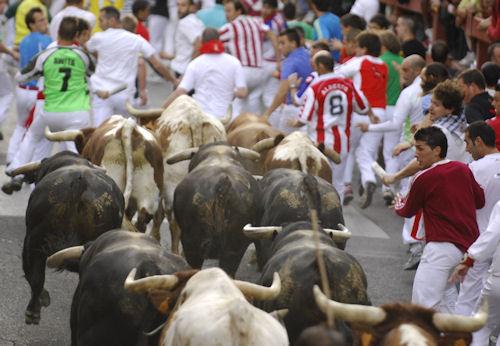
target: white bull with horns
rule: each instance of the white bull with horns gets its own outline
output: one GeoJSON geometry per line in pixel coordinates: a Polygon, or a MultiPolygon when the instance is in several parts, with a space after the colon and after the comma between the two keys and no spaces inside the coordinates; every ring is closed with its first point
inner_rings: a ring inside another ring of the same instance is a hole
{"type": "MultiPolygon", "coordinates": [[[[180,152],[206,144],[219,141],[226,141],[226,133],[224,125],[230,121],[232,110],[228,108],[228,113],[224,119],[220,120],[203,112],[199,104],[189,96],[182,95],[165,109],[159,109],[141,110],[133,108],[129,103],[127,109],[131,115],[144,120],[149,119],[153,120],[152,129],[160,144],[163,157],[168,158],[180,152]]],[[[165,207],[172,235],[172,252],[179,254],[178,246],[180,238],[180,231],[173,214],[173,200],[175,188],[188,173],[188,162],[177,161],[171,164],[164,162],[164,175],[165,207]]]]}
{"type": "MultiPolygon", "coordinates": [[[[288,338],[285,329],[274,317],[250,304],[245,298],[263,300],[273,299],[280,294],[281,282],[278,274],[274,273],[274,280],[270,288],[242,281],[232,279],[222,270],[217,267],[196,272],[190,277],[178,296],[176,304],[163,328],[159,345],[166,346],[186,345],[225,346],[238,345],[242,346],[257,345],[261,346],[268,345],[276,346],[283,345],[288,345],[288,338]]],[[[124,284],[126,289],[138,293],[178,290],[185,275],[162,275],[135,280],[135,269],[130,272],[124,284]]]]}

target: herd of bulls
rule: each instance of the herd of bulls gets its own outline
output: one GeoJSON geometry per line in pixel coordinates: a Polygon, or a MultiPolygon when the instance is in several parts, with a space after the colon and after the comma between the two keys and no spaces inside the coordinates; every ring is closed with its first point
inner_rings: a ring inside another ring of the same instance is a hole
{"type": "Polygon", "coordinates": [[[377,308],[370,306],[365,273],[356,259],[344,251],[350,233],[345,226],[338,194],[330,183],[332,174],[329,160],[338,161],[338,155],[299,132],[285,136],[258,117],[243,113],[229,125],[229,118],[219,121],[203,113],[194,100],[182,95],[165,110],[129,110],[141,123],[115,115],[98,128],[54,133],[46,131],[47,139],[57,141],[74,140],[81,155],[62,152],[42,161],[21,167],[12,173],[35,185],[26,210],[26,235],[23,248],[23,269],[32,293],[26,312],[26,324],[39,324],[41,306],[49,306],[50,297],[44,286],[46,267],[77,272],[80,278],[71,307],[71,345],[318,345],[332,334],[341,344],[376,345],[404,345],[409,335],[426,341],[428,345],[452,345],[470,342],[471,332],[480,329],[486,320],[487,312],[482,310],[472,318],[443,314],[408,304],[391,304],[377,308]],[[247,248],[253,241],[261,275],[258,285],[232,279],[247,248]],[[171,236],[171,251],[160,247],[159,230],[165,214],[168,219],[171,236]],[[331,297],[327,298],[317,286],[322,282],[318,263],[318,251],[322,254],[331,297]],[[320,226],[318,234],[313,231],[314,225],[309,222],[311,210],[317,210],[320,226]],[[317,326],[326,320],[326,314],[335,318],[335,331],[317,326]],[[219,259],[219,268],[201,269],[204,259],[219,259]],[[184,256],[180,256],[179,242],[184,256]]]}

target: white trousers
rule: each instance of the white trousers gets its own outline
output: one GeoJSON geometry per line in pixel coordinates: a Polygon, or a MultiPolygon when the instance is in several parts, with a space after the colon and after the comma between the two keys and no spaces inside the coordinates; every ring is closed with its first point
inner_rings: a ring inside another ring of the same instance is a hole
{"type": "Polygon", "coordinates": [[[11,162],[13,160],[14,156],[19,149],[21,142],[27,131],[26,122],[29,115],[36,102],[37,98],[38,90],[28,90],[17,86],[15,91],[16,95],[17,117],[16,125],[12,135],[10,139],[7,154],[7,162],[11,162]]]}
{"type": "MultiPolygon", "coordinates": [[[[45,127],[48,125],[51,131],[59,131],[75,129],[79,129],[89,126],[90,115],[88,111],[78,111],[76,112],[59,113],[47,112],[38,112],[35,116],[34,120],[27,133],[21,145],[20,149],[11,165],[9,166],[9,170],[15,169],[31,161],[37,161],[49,156],[52,150],[52,142],[45,141],[44,132],[45,127]],[[43,150],[36,150],[39,146],[43,150]]],[[[60,150],[69,150],[77,153],[74,142],[62,142],[60,146],[60,150]]]]}
{"type": "Polygon", "coordinates": [[[262,67],[243,67],[246,82],[248,91],[248,96],[243,99],[239,99],[239,98],[234,101],[234,107],[236,114],[240,114],[243,112],[249,112],[261,115],[262,113],[261,99],[263,94],[263,88],[266,78],[264,70],[262,67]]]}
{"type": "MultiPolygon", "coordinates": [[[[362,185],[365,186],[369,182],[375,183],[376,181],[375,175],[371,167],[372,164],[376,159],[379,147],[383,136],[383,132],[366,132],[361,135],[359,145],[356,151],[356,157],[361,176],[362,185]]],[[[381,123],[386,121],[386,114],[385,109],[379,108],[373,108],[373,113],[380,119],[381,123]]]]}
{"type": "Polygon", "coordinates": [[[342,204],[344,193],[344,178],[347,162],[348,153],[344,154],[341,154],[341,160],[340,164],[335,164],[333,161],[329,160],[330,166],[332,170],[332,184],[336,190],[339,195],[340,200],[342,204]]]}
{"type": "MultiPolygon", "coordinates": [[[[500,346],[500,268],[494,269],[493,266],[490,270],[488,277],[485,282],[481,297],[478,301],[478,304],[485,297],[488,301],[489,310],[488,313],[488,319],[486,325],[480,330],[474,333],[473,334],[473,338],[471,346],[481,346],[488,345],[489,336],[493,333],[499,335],[496,346],[500,346]]],[[[479,309],[478,305],[475,310],[479,309]]]]}
{"type": "Polygon", "coordinates": [[[472,315],[480,297],[483,286],[488,274],[488,270],[490,266],[490,261],[482,262],[478,262],[476,261],[471,269],[469,269],[463,281],[460,285],[460,289],[455,308],[455,313],[467,316],[472,315]]]}
{"type": "Polygon", "coordinates": [[[350,136],[350,150],[346,158],[346,163],[344,175],[344,184],[351,184],[356,158],[356,152],[359,145],[362,133],[356,125],[363,122],[367,122],[368,118],[365,116],[360,115],[356,113],[352,113],[351,127],[350,136]]]}
{"type": "MultiPolygon", "coordinates": [[[[383,132],[383,155],[385,164],[385,168],[386,172],[392,174],[398,171],[399,167],[399,161],[397,157],[393,157],[392,153],[393,149],[399,142],[401,135],[402,130],[396,130],[394,131],[383,132]]],[[[386,111],[386,121],[389,121],[393,119],[394,106],[387,106],[386,111]]],[[[392,187],[387,187],[386,185],[382,185],[382,189],[385,191],[388,190],[392,190],[395,192],[392,187]]]]}
{"type": "MultiPolygon", "coordinates": [[[[6,70],[0,67],[0,127],[7,118],[9,109],[11,104],[14,97],[13,93],[11,80],[10,76],[6,70]]],[[[1,61],[0,64],[4,64],[1,61]]]]}
{"type": "Polygon", "coordinates": [[[93,117],[93,121],[92,125],[95,127],[99,126],[105,121],[113,115],[118,114],[128,118],[129,114],[126,109],[126,102],[128,101],[133,102],[133,94],[125,90],[113,95],[106,99],[103,99],[94,94],[92,100],[93,117]]]}
{"type": "Polygon", "coordinates": [[[280,80],[272,75],[276,68],[276,62],[264,61],[263,63],[263,67],[265,74],[266,79],[264,83],[263,90],[262,101],[266,109],[270,107],[279,88],[280,80]]]}
{"type": "Polygon", "coordinates": [[[150,42],[153,47],[157,53],[163,51],[163,47],[165,39],[167,26],[169,21],[166,17],[160,15],[152,14],[148,18],[148,27],[150,34],[150,42]]]}
{"type": "Polygon", "coordinates": [[[448,283],[448,279],[454,269],[459,263],[463,254],[454,244],[446,242],[430,242],[425,245],[419,266],[414,279],[412,295],[412,303],[417,304],[434,309],[440,312],[450,313],[454,313],[454,307],[458,293],[455,285],[448,283]]]}

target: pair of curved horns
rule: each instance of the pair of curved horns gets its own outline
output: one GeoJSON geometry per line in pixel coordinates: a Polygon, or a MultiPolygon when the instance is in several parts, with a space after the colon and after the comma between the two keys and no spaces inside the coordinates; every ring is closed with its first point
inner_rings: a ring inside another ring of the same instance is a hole
{"type": "MultiPolygon", "coordinates": [[[[146,292],[152,289],[160,289],[169,290],[175,287],[178,282],[177,276],[168,274],[166,275],[156,275],[136,280],[135,277],[137,269],[133,268],[125,280],[124,287],[125,289],[136,293],[146,292]]],[[[244,295],[251,298],[259,300],[266,300],[275,299],[279,294],[281,290],[281,281],[278,273],[274,273],[272,286],[266,287],[243,281],[237,280],[232,280],[233,282],[244,295]]]]}
{"type": "Polygon", "coordinates": [[[228,108],[224,117],[220,119],[219,119],[224,126],[225,127],[227,126],[231,123],[233,110],[232,104],[229,104],[228,108]]]}
{"type": "MultiPolygon", "coordinates": [[[[174,164],[178,162],[186,160],[190,160],[198,151],[200,147],[192,147],[194,148],[189,148],[179,152],[167,158],[167,164],[174,164]]],[[[246,148],[234,146],[234,150],[240,154],[244,158],[255,161],[260,159],[260,154],[252,150],[246,148]]]]}
{"type": "Polygon", "coordinates": [[[334,162],[334,163],[339,164],[341,163],[341,159],[339,153],[338,153],[334,150],[325,146],[325,147],[323,150],[323,154],[328,158],[334,162]]]}
{"type": "MultiPolygon", "coordinates": [[[[331,300],[326,297],[316,284],[313,289],[315,300],[318,306],[323,313],[329,312],[338,319],[353,323],[358,323],[373,326],[378,324],[385,320],[387,314],[383,308],[370,306],[342,303],[331,300]]],[[[486,324],[488,313],[488,303],[484,300],[479,311],[473,316],[466,316],[443,313],[434,313],[433,318],[433,324],[440,332],[462,332],[460,333],[474,332],[482,328],[486,324]]]]}
{"type": "Polygon", "coordinates": [[[138,118],[155,118],[160,117],[164,110],[163,108],[144,109],[138,109],[132,106],[131,102],[126,102],[126,108],[129,114],[138,118]]]}
{"type": "Polygon", "coordinates": [[[59,251],[47,258],[46,265],[50,268],[57,268],[61,267],[66,260],[75,259],[79,259],[83,253],[84,247],[82,246],[77,246],[68,248],[59,251]]]}
{"type": "Polygon", "coordinates": [[[83,135],[82,131],[78,130],[68,130],[56,132],[51,132],[48,126],[46,126],[45,129],[45,137],[50,141],[74,141],[79,135],[83,135]]]}
{"type": "Polygon", "coordinates": [[[35,161],[26,164],[15,169],[11,172],[7,174],[12,177],[22,174],[27,174],[39,169],[41,165],[41,161],[35,161]]]}
{"type": "MultiPolygon", "coordinates": [[[[276,234],[280,233],[282,230],[282,226],[272,226],[254,227],[250,225],[252,224],[247,224],[243,229],[243,233],[247,238],[255,240],[260,239],[270,239],[276,234]]],[[[338,225],[341,230],[335,230],[331,229],[323,228],[323,231],[329,235],[334,241],[346,241],[351,237],[352,233],[344,225],[340,224],[338,225]]],[[[306,231],[311,231],[310,229],[306,231]]]]}

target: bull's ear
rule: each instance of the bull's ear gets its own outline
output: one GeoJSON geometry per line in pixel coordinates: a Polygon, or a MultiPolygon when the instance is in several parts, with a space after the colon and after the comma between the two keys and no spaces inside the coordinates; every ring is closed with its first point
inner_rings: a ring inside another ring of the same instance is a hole
{"type": "Polygon", "coordinates": [[[285,136],[282,134],[280,134],[276,136],[274,140],[274,146],[276,146],[283,140],[285,136]]]}
{"type": "Polygon", "coordinates": [[[75,145],[79,153],[81,154],[90,137],[91,137],[95,130],[95,128],[85,128],[80,131],[84,134],[83,135],[79,135],[74,139],[75,145]]]}

